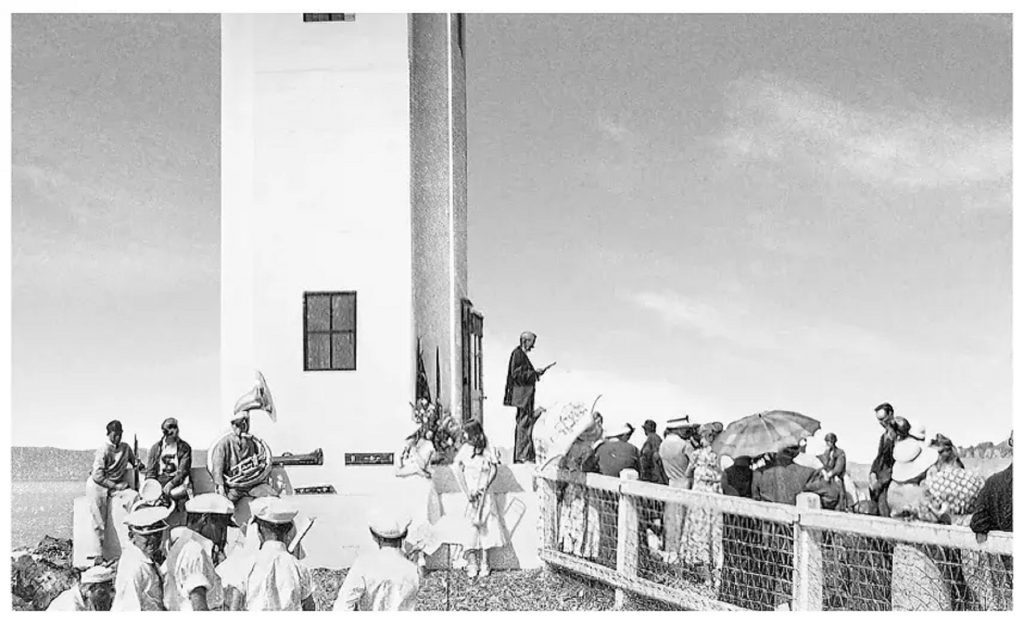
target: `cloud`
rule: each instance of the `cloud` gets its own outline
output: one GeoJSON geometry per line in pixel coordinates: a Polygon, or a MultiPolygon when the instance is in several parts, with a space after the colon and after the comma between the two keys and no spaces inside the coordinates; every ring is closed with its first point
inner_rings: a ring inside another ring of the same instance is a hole
{"type": "Polygon", "coordinates": [[[807,355],[833,352],[871,357],[876,357],[891,350],[889,343],[878,336],[862,328],[833,321],[813,321],[802,319],[782,321],[778,310],[766,305],[753,306],[747,303],[725,304],[708,300],[698,300],[669,290],[630,293],[626,298],[633,304],[656,314],[666,325],[694,332],[708,339],[720,340],[745,349],[774,351],[807,355]]]}
{"type": "Polygon", "coordinates": [[[729,129],[717,139],[719,147],[736,159],[800,163],[827,172],[839,170],[872,184],[911,190],[936,189],[991,183],[1008,185],[1012,173],[1010,124],[983,119],[963,119],[935,104],[921,105],[905,110],[869,110],[853,106],[805,85],[775,75],[734,81],[726,91],[726,104],[729,129]]]}

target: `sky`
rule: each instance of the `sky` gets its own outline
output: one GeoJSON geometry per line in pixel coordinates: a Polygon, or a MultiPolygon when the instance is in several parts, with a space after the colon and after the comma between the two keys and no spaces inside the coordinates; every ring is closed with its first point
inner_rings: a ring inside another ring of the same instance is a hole
{"type": "MultiPolygon", "coordinates": [[[[871,460],[879,431],[871,411],[881,401],[961,444],[1005,439],[1011,425],[1011,30],[1008,16],[708,16],[472,15],[466,20],[470,298],[485,317],[485,424],[497,442],[511,442],[512,415],[500,403],[507,356],[524,328],[539,334],[534,363],[559,362],[538,386],[539,405],[600,399],[607,420],[633,422],[689,414],[695,422],[724,421],[767,409],[792,409],[817,418],[855,461],[871,460]]],[[[216,17],[16,16],[13,21],[13,443],[90,448],[98,437],[97,414],[147,426],[156,414],[217,411],[219,248],[219,55],[216,17]]]]}

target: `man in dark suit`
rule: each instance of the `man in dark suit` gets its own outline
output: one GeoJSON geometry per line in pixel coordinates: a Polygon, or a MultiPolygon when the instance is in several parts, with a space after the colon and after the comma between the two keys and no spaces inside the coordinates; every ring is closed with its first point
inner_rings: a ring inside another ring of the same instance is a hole
{"type": "Polygon", "coordinates": [[[875,408],[876,419],[884,431],[880,438],[877,454],[871,466],[869,476],[869,492],[871,500],[876,503],[880,516],[889,517],[889,507],[887,499],[887,493],[891,479],[892,469],[894,464],[893,453],[894,446],[897,438],[896,421],[892,405],[888,403],[882,403],[875,408]]]}
{"type": "Polygon", "coordinates": [[[516,424],[513,463],[527,463],[535,461],[535,451],[532,439],[532,432],[535,421],[534,409],[535,387],[538,380],[554,363],[540,369],[535,369],[527,354],[536,344],[536,335],[531,332],[524,332],[520,337],[520,344],[512,351],[509,362],[504,397],[504,405],[516,407],[516,424]]]}

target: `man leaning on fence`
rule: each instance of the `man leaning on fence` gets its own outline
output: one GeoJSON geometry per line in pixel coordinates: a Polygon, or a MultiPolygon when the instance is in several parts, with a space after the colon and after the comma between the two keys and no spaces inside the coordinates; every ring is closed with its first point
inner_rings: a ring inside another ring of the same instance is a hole
{"type": "Polygon", "coordinates": [[[879,516],[887,517],[891,514],[887,500],[887,492],[891,478],[892,470],[894,462],[893,451],[897,436],[895,425],[894,409],[890,403],[882,403],[875,408],[875,415],[879,424],[884,430],[880,438],[876,456],[871,465],[869,476],[869,487],[870,499],[876,504],[879,516]]]}

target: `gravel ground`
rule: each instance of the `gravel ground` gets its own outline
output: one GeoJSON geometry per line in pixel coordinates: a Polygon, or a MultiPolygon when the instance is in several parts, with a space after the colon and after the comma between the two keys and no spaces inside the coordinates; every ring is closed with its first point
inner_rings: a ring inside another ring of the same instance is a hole
{"type": "MultiPolygon", "coordinates": [[[[611,588],[572,575],[541,570],[519,570],[515,571],[495,571],[488,578],[471,581],[461,571],[435,571],[428,573],[420,589],[417,610],[432,611],[596,611],[613,609],[614,593],[611,588]]],[[[347,570],[321,569],[314,570],[317,587],[315,596],[318,611],[331,609],[347,570]]]]}

